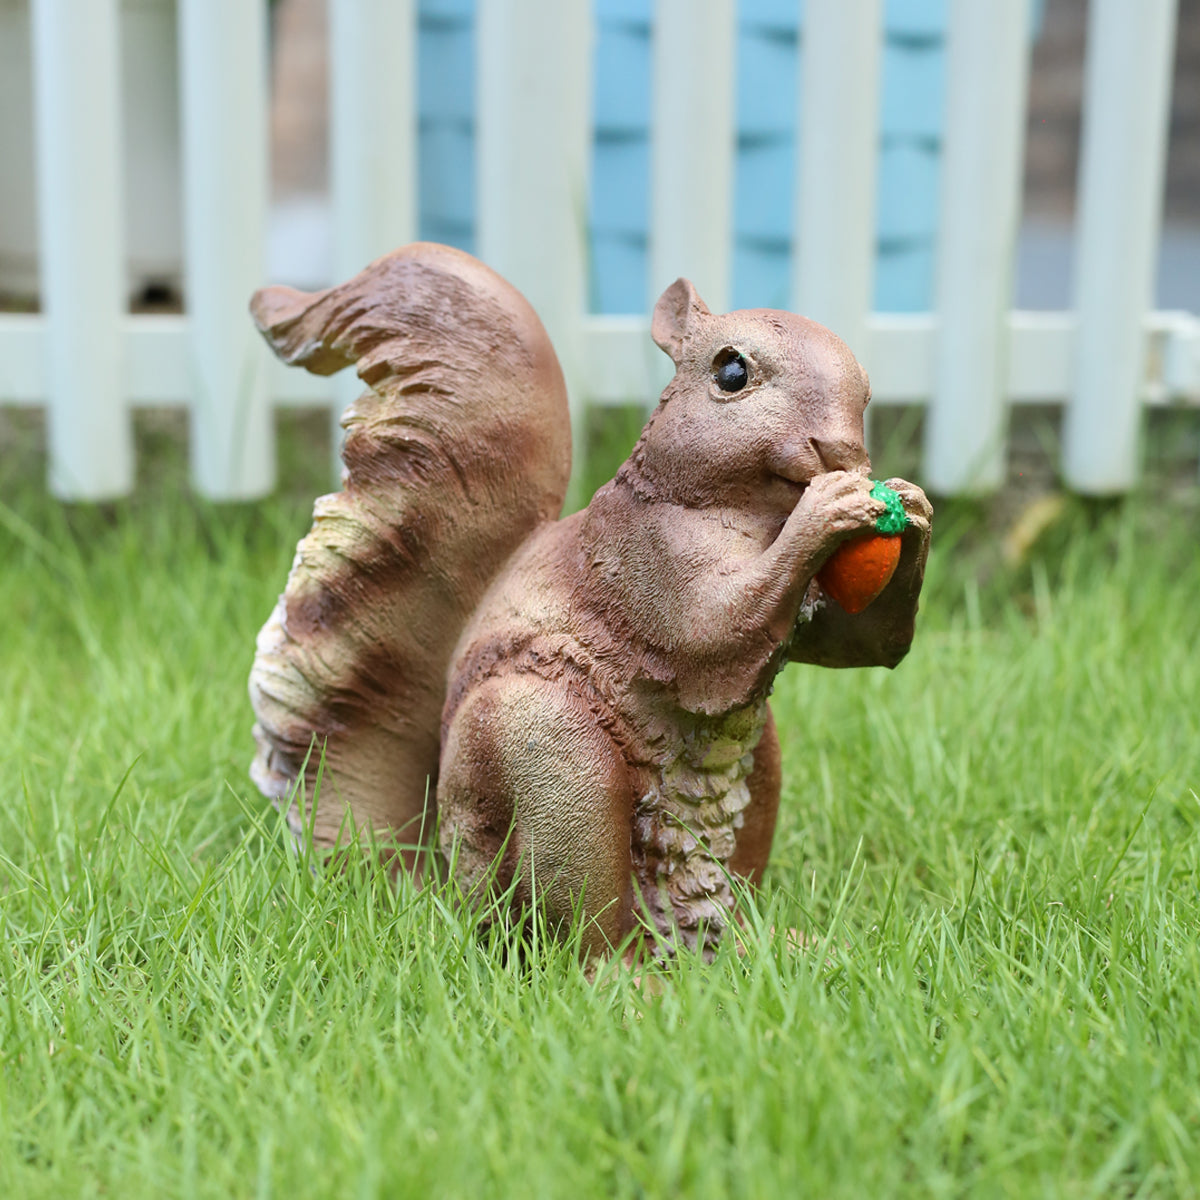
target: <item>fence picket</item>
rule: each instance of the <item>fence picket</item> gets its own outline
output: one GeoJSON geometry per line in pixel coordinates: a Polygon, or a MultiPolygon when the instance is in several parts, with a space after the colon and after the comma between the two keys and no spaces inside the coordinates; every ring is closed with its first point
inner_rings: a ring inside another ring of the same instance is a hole
{"type": "Polygon", "coordinates": [[[186,300],[191,337],[193,385],[191,448],[193,480],[199,492],[217,499],[242,499],[264,494],[273,487],[275,472],[273,417],[265,384],[269,353],[255,332],[247,314],[248,297],[262,282],[268,163],[265,0],[179,0],[186,300]]]}
{"type": "Polygon", "coordinates": [[[1006,469],[1007,314],[1011,301],[1012,262],[1018,221],[1031,14],[1030,0],[952,0],[950,6],[947,95],[936,291],[940,325],[935,388],[926,422],[924,477],[929,490],[944,493],[982,493],[1002,486],[1006,469]]]}
{"type": "Polygon", "coordinates": [[[1145,366],[1145,340],[1141,333],[1142,319],[1151,302],[1164,173],[1176,0],[1144,0],[1133,6],[1125,0],[1095,0],[1091,7],[1086,66],[1086,92],[1080,178],[1081,190],[1074,297],[1078,318],[1074,387],[1064,426],[1063,465],[1067,484],[1084,493],[1127,491],[1137,480],[1141,398],[1139,392],[1145,366]]]}
{"type": "Polygon", "coordinates": [[[872,361],[865,328],[871,307],[875,249],[876,172],[878,157],[880,69],[882,33],[882,0],[808,0],[802,36],[803,80],[798,127],[801,131],[795,227],[793,291],[797,311],[828,326],[844,340],[869,371],[872,361]]]}
{"type": "Polygon", "coordinates": [[[45,371],[51,490],[66,500],[101,500],[126,494],[132,488],[134,467],[131,430],[125,396],[121,330],[125,288],[120,173],[118,7],[116,0],[35,0],[32,11],[42,303],[46,314],[45,371]]]}
{"type": "Polygon", "coordinates": [[[477,15],[478,242],[481,257],[525,294],[548,330],[562,364],[570,396],[576,474],[584,457],[584,394],[582,329],[587,273],[588,166],[590,154],[591,5],[581,0],[479,0],[477,15]]]}
{"type": "Polygon", "coordinates": [[[690,278],[713,311],[726,311],[730,302],[731,229],[735,126],[736,17],[734,0],[657,0],[653,36],[653,95],[649,303],[652,307],[660,292],[681,274],[690,278]]]}
{"type": "MultiPolygon", "coordinates": [[[[341,0],[329,6],[330,60],[331,187],[334,224],[334,277],[339,281],[353,276],[372,260],[417,237],[416,156],[416,17],[414,0],[341,0]],[[386,69],[378,69],[379,48],[386,47],[386,69]]],[[[364,388],[353,371],[345,371],[336,379],[333,418],[335,459],[341,443],[341,413],[364,388]]]]}

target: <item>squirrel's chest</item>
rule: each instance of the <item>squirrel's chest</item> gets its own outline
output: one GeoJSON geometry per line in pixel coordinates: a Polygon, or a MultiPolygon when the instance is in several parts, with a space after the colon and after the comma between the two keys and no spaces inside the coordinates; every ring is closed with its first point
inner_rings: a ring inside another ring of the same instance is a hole
{"type": "Polygon", "coordinates": [[[767,720],[767,702],[763,700],[720,717],[696,720],[663,748],[655,765],[644,768],[633,823],[633,863],[642,901],[668,948],[674,941],[693,949],[714,947],[734,907],[728,867],[751,795],[748,784],[756,749],[767,720]]]}

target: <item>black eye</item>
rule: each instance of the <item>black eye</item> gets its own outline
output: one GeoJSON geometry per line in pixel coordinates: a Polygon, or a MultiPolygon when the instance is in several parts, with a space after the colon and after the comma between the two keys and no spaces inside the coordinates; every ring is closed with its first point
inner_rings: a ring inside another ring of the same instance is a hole
{"type": "Polygon", "coordinates": [[[730,393],[738,392],[746,386],[749,376],[748,368],[743,356],[730,346],[719,352],[713,363],[713,378],[722,391],[730,393]]]}

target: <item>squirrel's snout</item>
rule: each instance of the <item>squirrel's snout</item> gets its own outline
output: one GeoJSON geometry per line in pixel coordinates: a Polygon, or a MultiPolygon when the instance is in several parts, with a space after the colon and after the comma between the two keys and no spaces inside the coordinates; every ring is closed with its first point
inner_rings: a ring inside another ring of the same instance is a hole
{"type": "Polygon", "coordinates": [[[810,437],[809,443],[823,471],[828,472],[838,470],[852,472],[870,470],[870,461],[865,447],[861,441],[841,438],[828,438],[810,437]]]}
{"type": "Polygon", "coordinates": [[[834,471],[863,472],[870,473],[870,459],[861,440],[843,437],[820,437],[811,435],[800,440],[780,446],[772,466],[773,472],[794,483],[806,483],[819,475],[834,471]]]}

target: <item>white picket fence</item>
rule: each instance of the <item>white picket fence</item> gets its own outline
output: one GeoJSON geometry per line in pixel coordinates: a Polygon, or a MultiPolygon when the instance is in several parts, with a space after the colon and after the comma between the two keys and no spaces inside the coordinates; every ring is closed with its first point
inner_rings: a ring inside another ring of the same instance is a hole
{"type": "MultiPolygon", "coordinates": [[[[897,316],[871,312],[882,0],[806,0],[802,132],[795,219],[794,307],[840,331],[871,372],[875,404],[928,404],[922,483],[943,494],[989,489],[1003,481],[1008,405],[1064,403],[1063,472],[1069,486],[1091,494],[1126,490],[1137,482],[1139,426],[1143,405],[1200,401],[1200,321],[1193,314],[1152,311],[1176,0],[1091,0],[1073,312],[1022,312],[1009,309],[1019,202],[1029,47],[1030,0],[950,0],[949,57],[936,313],[897,316]]],[[[190,409],[193,484],[211,498],[256,497],[274,486],[273,406],[341,406],[358,390],[355,379],[322,380],[275,364],[251,327],[245,304],[263,278],[268,169],[266,0],[178,0],[187,314],[129,316],[125,304],[119,187],[118,0],[32,0],[43,314],[0,314],[0,403],[47,405],[52,489],[67,499],[125,495],[134,483],[130,406],[172,404],[190,409]]],[[[655,398],[669,365],[648,339],[648,318],[585,315],[591,16],[588,0],[478,0],[478,209],[480,255],[525,292],[549,328],[567,372],[576,422],[584,406],[655,398]]],[[[651,258],[652,292],[686,273],[715,310],[729,297],[734,98],[730,69],[736,0],[658,0],[655,23],[651,258]]],[[[332,166],[336,272],[342,278],[415,234],[414,0],[330,0],[332,166]]]]}

